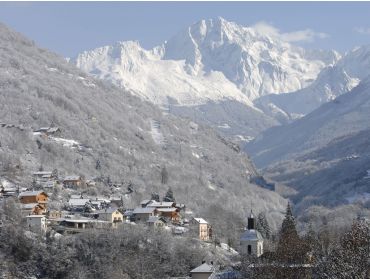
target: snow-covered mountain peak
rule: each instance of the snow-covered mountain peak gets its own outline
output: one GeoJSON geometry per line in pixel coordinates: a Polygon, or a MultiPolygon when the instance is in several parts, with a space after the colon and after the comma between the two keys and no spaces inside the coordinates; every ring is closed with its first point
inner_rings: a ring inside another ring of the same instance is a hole
{"type": "Polygon", "coordinates": [[[245,27],[220,18],[201,20],[184,29],[161,45],[151,50],[146,50],[137,42],[119,42],[114,45],[100,48],[80,54],[75,61],[76,65],[82,69],[100,78],[107,79],[138,94],[155,103],[164,104],[168,103],[169,98],[181,105],[189,105],[202,104],[209,101],[217,102],[227,99],[236,100],[252,106],[251,101],[261,96],[271,93],[279,93],[295,91],[309,85],[317,76],[321,69],[330,64],[336,57],[333,52],[308,51],[262,33],[252,27],[245,27]]]}

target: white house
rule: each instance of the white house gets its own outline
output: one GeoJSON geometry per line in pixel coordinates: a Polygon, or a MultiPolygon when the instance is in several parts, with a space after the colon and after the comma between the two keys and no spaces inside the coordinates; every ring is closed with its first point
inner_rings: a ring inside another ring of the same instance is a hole
{"type": "Polygon", "coordinates": [[[244,233],[241,236],[240,241],[241,249],[242,253],[259,257],[263,254],[263,238],[260,232],[258,232],[255,228],[255,219],[253,214],[252,211],[248,219],[248,226],[244,233]]]}
{"type": "Polygon", "coordinates": [[[44,215],[28,215],[30,216],[26,216],[27,229],[28,228],[31,230],[41,231],[45,232],[47,228],[47,221],[44,215]]]}

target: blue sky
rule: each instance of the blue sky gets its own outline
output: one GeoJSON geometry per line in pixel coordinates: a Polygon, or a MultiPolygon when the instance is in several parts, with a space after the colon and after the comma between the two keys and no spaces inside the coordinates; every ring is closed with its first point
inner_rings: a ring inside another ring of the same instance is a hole
{"type": "Polygon", "coordinates": [[[246,26],[256,25],[268,32],[272,32],[291,42],[310,48],[334,49],[344,52],[356,46],[370,43],[370,2],[0,2],[0,21],[31,38],[40,46],[54,51],[62,55],[71,57],[82,51],[124,40],[138,40],[145,48],[150,48],[161,43],[189,25],[202,19],[214,18],[219,16],[246,26]]]}

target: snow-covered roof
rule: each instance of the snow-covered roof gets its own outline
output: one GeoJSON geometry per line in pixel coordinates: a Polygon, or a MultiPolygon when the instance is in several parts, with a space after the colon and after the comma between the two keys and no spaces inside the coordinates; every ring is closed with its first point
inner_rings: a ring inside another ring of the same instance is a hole
{"type": "Polygon", "coordinates": [[[32,208],[38,205],[38,203],[29,203],[27,204],[22,204],[21,208],[24,210],[29,210],[34,209],[32,208]]]}
{"type": "Polygon", "coordinates": [[[21,193],[20,192],[19,197],[32,196],[36,196],[40,194],[41,193],[45,193],[46,196],[47,194],[45,192],[41,191],[26,191],[21,193]]]}
{"type": "Polygon", "coordinates": [[[174,202],[162,202],[152,201],[151,203],[146,206],[149,207],[164,208],[168,208],[173,206],[174,202]]]}
{"type": "Polygon", "coordinates": [[[155,209],[153,208],[135,208],[133,212],[133,214],[148,214],[153,213],[155,209]]]}
{"type": "Polygon", "coordinates": [[[50,175],[53,173],[50,171],[36,171],[38,172],[34,172],[33,175],[42,176],[46,175],[50,175]]]}
{"type": "Polygon", "coordinates": [[[246,230],[241,236],[240,240],[243,241],[250,241],[263,240],[261,233],[256,230],[252,229],[248,230],[246,230]]]}
{"type": "Polygon", "coordinates": [[[203,263],[203,264],[197,267],[191,271],[189,272],[194,273],[212,273],[214,271],[214,267],[213,266],[206,263],[203,263]]]}
{"type": "Polygon", "coordinates": [[[45,218],[45,216],[43,215],[29,215],[25,217],[29,218],[45,218]]]}
{"type": "Polygon", "coordinates": [[[149,203],[150,202],[152,201],[150,200],[144,200],[140,202],[140,205],[144,205],[149,203]]]}
{"type": "Polygon", "coordinates": [[[200,224],[208,224],[208,222],[202,218],[194,218],[194,220],[200,224]]]}
{"type": "Polygon", "coordinates": [[[81,194],[75,195],[77,194],[73,194],[69,197],[72,199],[81,199],[81,194]]]}
{"type": "Polygon", "coordinates": [[[178,209],[173,207],[171,208],[164,208],[156,209],[160,212],[174,212],[178,210],[178,209]]]}
{"type": "Polygon", "coordinates": [[[163,220],[161,221],[166,222],[163,218],[155,216],[151,216],[149,217],[147,222],[150,223],[154,223],[159,220],[163,220]]]}
{"type": "Polygon", "coordinates": [[[83,206],[87,203],[90,202],[90,199],[73,198],[72,198],[67,202],[72,206],[83,206]]]}
{"type": "Polygon", "coordinates": [[[115,208],[106,208],[108,209],[101,210],[96,212],[96,213],[101,214],[108,213],[110,214],[115,212],[116,211],[118,210],[115,208]]]}
{"type": "Polygon", "coordinates": [[[71,176],[66,176],[64,179],[64,181],[76,181],[81,179],[81,176],[75,175],[69,175],[71,176]]]}

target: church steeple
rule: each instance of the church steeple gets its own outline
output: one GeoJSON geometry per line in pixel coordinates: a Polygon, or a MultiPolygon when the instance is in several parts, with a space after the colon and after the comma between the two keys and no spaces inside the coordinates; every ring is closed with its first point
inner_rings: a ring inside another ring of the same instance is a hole
{"type": "Polygon", "coordinates": [[[247,225],[248,230],[254,230],[255,228],[255,221],[252,209],[251,212],[248,218],[248,227],[247,225]]]}

